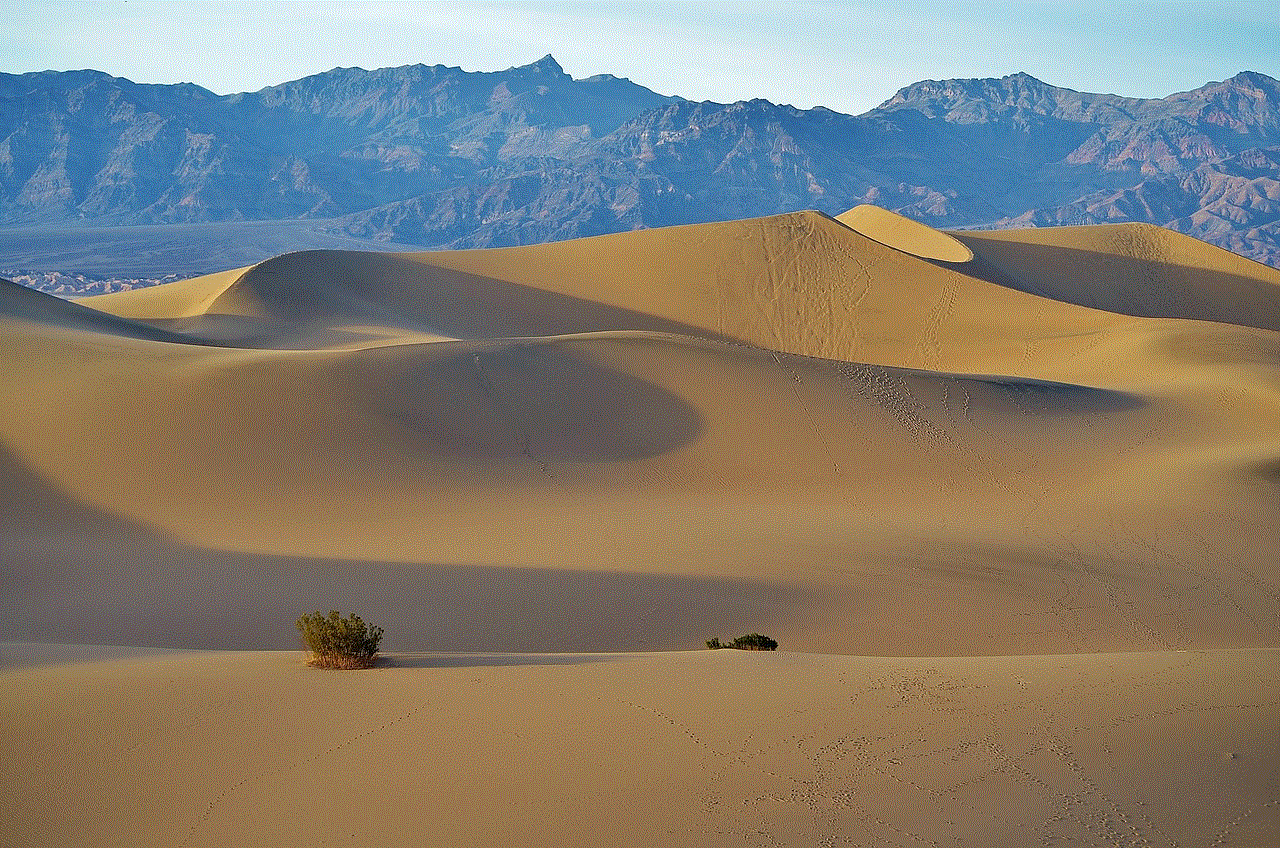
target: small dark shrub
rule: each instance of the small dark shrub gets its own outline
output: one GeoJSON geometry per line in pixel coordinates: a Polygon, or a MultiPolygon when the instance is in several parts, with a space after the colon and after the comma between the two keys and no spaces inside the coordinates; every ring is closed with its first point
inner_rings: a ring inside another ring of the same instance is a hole
{"type": "Polygon", "coordinates": [[[773,638],[756,633],[752,633],[737,637],[728,643],[722,643],[716,636],[706,642],[706,647],[711,650],[725,648],[743,650],[766,651],[773,651],[777,649],[778,643],[773,638]]]}
{"type": "Polygon", "coordinates": [[[773,638],[756,633],[751,633],[735,638],[729,647],[742,650],[773,651],[777,649],[778,643],[773,638]]]}
{"type": "Polygon", "coordinates": [[[338,669],[351,669],[368,668],[374,666],[383,632],[381,627],[366,625],[364,621],[353,613],[344,618],[338,611],[331,611],[327,617],[318,612],[302,616],[295,622],[305,646],[311,654],[308,664],[321,668],[338,669]]]}

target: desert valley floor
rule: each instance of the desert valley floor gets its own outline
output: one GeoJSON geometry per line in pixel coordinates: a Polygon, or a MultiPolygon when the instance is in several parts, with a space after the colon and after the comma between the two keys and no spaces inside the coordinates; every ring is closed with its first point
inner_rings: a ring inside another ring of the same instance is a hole
{"type": "Polygon", "coordinates": [[[1276,846],[1280,817],[1280,272],[1147,224],[946,234],[866,206],[832,218],[816,213],[651,230],[529,247],[425,253],[305,252],[182,282],[70,303],[0,280],[0,508],[0,711],[0,832],[11,845],[707,845],[1276,846]],[[292,622],[301,612],[349,608],[386,628],[386,662],[367,672],[323,672],[304,666],[292,622]],[[705,639],[754,631],[778,638],[778,654],[699,650],[705,639]]]}

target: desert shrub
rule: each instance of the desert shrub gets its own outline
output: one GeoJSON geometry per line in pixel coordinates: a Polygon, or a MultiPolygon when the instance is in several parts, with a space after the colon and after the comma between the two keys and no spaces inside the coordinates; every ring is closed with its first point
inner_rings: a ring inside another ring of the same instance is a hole
{"type": "Polygon", "coordinates": [[[706,642],[706,647],[711,650],[725,648],[742,650],[773,651],[777,649],[778,643],[772,638],[756,633],[751,633],[735,638],[727,643],[722,643],[718,637],[714,637],[706,642]]]}
{"type": "Polygon", "coordinates": [[[756,633],[751,633],[734,639],[729,647],[742,650],[775,651],[779,644],[773,639],[767,636],[756,633]]]}
{"type": "Polygon", "coordinates": [[[317,611],[297,619],[296,624],[305,647],[311,654],[308,664],[321,668],[340,669],[368,668],[374,666],[383,632],[381,627],[367,625],[361,618],[353,613],[344,618],[338,611],[331,611],[327,617],[317,611]]]}

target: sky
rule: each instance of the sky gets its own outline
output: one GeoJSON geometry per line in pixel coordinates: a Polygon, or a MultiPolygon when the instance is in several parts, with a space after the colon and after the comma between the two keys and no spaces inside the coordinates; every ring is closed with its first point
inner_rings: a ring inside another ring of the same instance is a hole
{"type": "Polygon", "coordinates": [[[824,0],[591,2],[584,0],[489,2],[430,0],[411,2],[280,0],[272,2],[145,0],[5,0],[0,22],[0,73],[91,68],[145,83],[193,82],[221,94],[254,90],[338,67],[374,68],[422,63],[489,72],[532,62],[549,53],[576,79],[609,72],[665,94],[725,103],[758,97],[803,108],[822,106],[855,115],[874,107],[910,83],[925,79],[993,77],[1024,71],[1055,86],[1141,97],[1161,97],[1250,69],[1280,78],[1280,19],[1273,0],[1125,0],[1061,2],[967,0],[828,2],[824,0]]]}

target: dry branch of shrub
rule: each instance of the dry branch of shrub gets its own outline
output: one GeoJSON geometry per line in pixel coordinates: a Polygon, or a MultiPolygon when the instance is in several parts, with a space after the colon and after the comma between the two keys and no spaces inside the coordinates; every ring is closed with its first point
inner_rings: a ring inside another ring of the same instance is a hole
{"type": "Polygon", "coordinates": [[[354,657],[337,654],[317,654],[310,651],[306,664],[311,667],[327,669],[347,670],[371,668],[377,663],[377,657],[354,657]]]}

